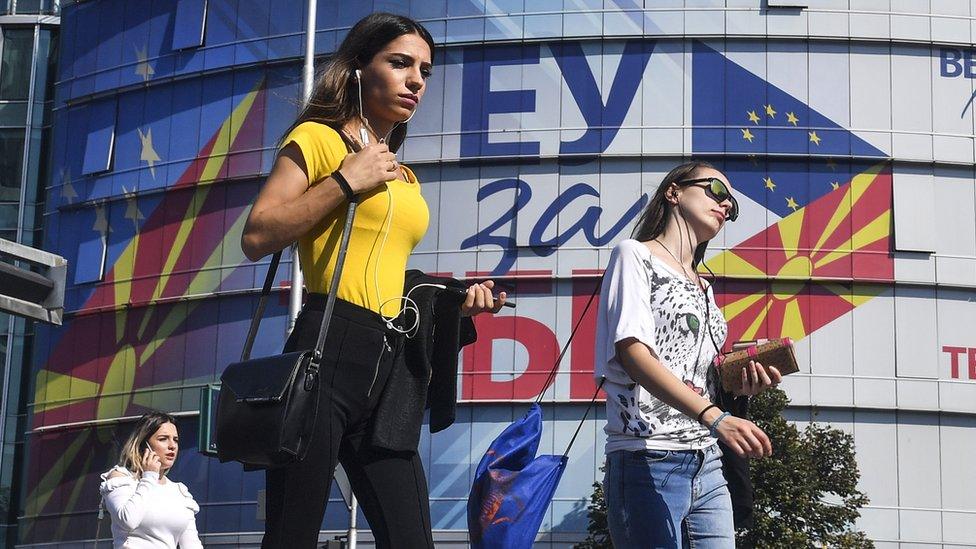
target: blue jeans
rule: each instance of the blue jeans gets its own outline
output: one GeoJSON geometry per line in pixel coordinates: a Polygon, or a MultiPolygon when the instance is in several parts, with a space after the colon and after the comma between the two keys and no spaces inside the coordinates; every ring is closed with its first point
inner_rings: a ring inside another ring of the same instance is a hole
{"type": "Polygon", "coordinates": [[[607,500],[608,524],[614,547],[618,549],[645,548],[700,548],[711,549],[735,547],[732,507],[726,481],[723,475],[718,444],[699,450],[677,451],[648,450],[635,452],[617,451],[608,454],[604,488],[607,500]]]}

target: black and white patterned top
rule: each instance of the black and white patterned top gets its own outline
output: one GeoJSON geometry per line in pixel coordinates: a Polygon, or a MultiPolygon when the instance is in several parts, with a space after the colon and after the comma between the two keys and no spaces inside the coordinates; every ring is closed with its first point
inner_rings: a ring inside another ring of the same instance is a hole
{"type": "Polygon", "coordinates": [[[715,399],[716,387],[713,364],[717,345],[720,349],[727,336],[727,325],[709,285],[706,296],[694,283],[653,255],[644,243],[628,239],[618,244],[613,251],[604,277],[597,323],[595,373],[598,382],[605,377],[603,388],[607,394],[605,431],[607,435],[606,451],[655,449],[660,450],[684,450],[705,448],[716,442],[700,424],[652,395],[630,378],[617,358],[615,343],[632,337],[648,346],[666,367],[688,387],[708,399],[715,399]]]}

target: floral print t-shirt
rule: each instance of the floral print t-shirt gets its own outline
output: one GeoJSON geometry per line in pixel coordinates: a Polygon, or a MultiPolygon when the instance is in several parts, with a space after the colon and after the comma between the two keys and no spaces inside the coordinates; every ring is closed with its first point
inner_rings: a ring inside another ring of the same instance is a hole
{"type": "Polygon", "coordinates": [[[694,283],[652,254],[647,246],[635,240],[624,240],[615,247],[604,276],[597,322],[595,374],[598,383],[605,378],[603,389],[606,393],[606,453],[621,450],[691,450],[704,448],[716,442],[705,427],[652,395],[630,378],[617,357],[615,344],[631,337],[647,346],[667,369],[692,390],[709,400],[714,399],[717,387],[713,364],[717,345],[720,349],[727,337],[727,326],[721,311],[715,303],[711,287],[704,293],[694,283]]]}

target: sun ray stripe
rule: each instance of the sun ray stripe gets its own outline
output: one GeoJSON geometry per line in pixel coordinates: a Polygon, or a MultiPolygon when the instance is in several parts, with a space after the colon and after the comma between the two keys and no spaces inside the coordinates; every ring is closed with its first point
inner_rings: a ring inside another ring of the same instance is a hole
{"type": "Polygon", "coordinates": [[[245,208],[230,227],[226,229],[225,236],[190,282],[187,291],[189,295],[198,294],[211,291],[228,276],[231,269],[227,268],[220,271],[222,274],[213,281],[215,268],[221,265],[239,265],[246,259],[240,246],[240,238],[250,209],[245,208]]]}
{"type": "Polygon", "coordinates": [[[773,305],[773,301],[769,300],[744,333],[742,339],[747,340],[755,339],[757,333],[763,322],[766,318],[770,309],[773,305]]]}
{"type": "Polygon", "coordinates": [[[762,298],[767,297],[764,292],[750,295],[725,305],[722,309],[727,321],[732,321],[762,298]]]}
{"type": "Polygon", "coordinates": [[[778,222],[776,226],[779,232],[787,260],[797,255],[799,246],[799,242],[802,232],[806,208],[802,208],[778,222]]]}
{"type": "MultiPolygon", "coordinates": [[[[212,151],[201,173],[200,181],[215,180],[226,160],[229,148],[236,138],[257,96],[261,81],[246,95],[221,126],[212,151]]],[[[209,185],[198,188],[181,222],[176,236],[172,244],[150,301],[156,301],[168,283],[177,260],[185,250],[185,244],[196,221],[199,213],[210,190],[209,185]]],[[[143,318],[139,331],[141,338],[154,312],[151,308],[143,318]]]]}
{"type": "MultiPolygon", "coordinates": [[[[223,239],[216,247],[189,285],[187,295],[212,291],[234,271],[230,268],[221,270],[214,284],[206,284],[213,280],[213,270],[208,268],[219,264],[223,261],[222,252],[223,248],[228,245],[235,245],[239,241],[240,235],[247,217],[246,209],[235,221],[231,228],[227,230],[223,239]]],[[[170,336],[193,311],[200,303],[199,299],[187,302],[186,307],[173,307],[157,330],[153,342],[147,345],[140,357],[140,363],[146,363],[160,346],[155,342],[164,340],[170,336]]],[[[243,259],[243,252],[240,252],[240,261],[227,260],[227,264],[239,264],[243,259]]]]}
{"type": "Polygon", "coordinates": [[[821,250],[825,242],[832,236],[843,220],[849,216],[853,206],[851,197],[852,193],[852,187],[848,186],[844,196],[825,227],[822,232],[817,242],[813,247],[813,254],[821,250]]]}
{"type": "Polygon", "coordinates": [[[824,244],[833,234],[842,221],[848,217],[855,206],[877,178],[884,165],[878,164],[853,177],[843,198],[824,229],[817,243],[813,248],[814,252],[820,251],[824,244]]]}
{"type": "Polygon", "coordinates": [[[258,81],[254,88],[242,99],[240,103],[232,112],[229,119],[222,126],[213,150],[201,173],[201,181],[216,179],[222,166],[226,160],[226,155],[230,147],[234,142],[258,94],[262,81],[258,81]],[[218,143],[222,149],[217,150],[218,143]]]}
{"type": "Polygon", "coordinates": [[[34,400],[36,412],[43,412],[55,409],[72,403],[80,399],[93,398],[98,395],[100,384],[80,378],[62,374],[45,369],[39,371],[36,376],[36,386],[34,400]]]}
{"type": "MultiPolygon", "coordinates": [[[[211,186],[205,186],[196,190],[188,208],[181,221],[176,235],[170,249],[164,265],[159,276],[150,301],[153,302],[157,301],[170,278],[178,258],[186,251],[186,242],[189,238],[193,227],[197,221],[197,217],[211,186]]],[[[138,332],[139,337],[141,338],[156,308],[152,306],[144,316],[138,332]]]]}
{"type": "MultiPolygon", "coordinates": [[[[137,253],[139,248],[140,236],[137,231],[132,239],[126,246],[123,252],[113,266],[113,285],[115,305],[127,304],[130,300],[137,253]]],[[[124,336],[126,325],[127,311],[123,309],[116,319],[116,343],[120,342],[124,336]]]]}
{"type": "MultiPolygon", "coordinates": [[[[67,500],[61,509],[62,512],[69,513],[76,510],[78,501],[82,493],[87,487],[89,478],[83,475],[74,481],[74,484],[67,500]]],[[[64,534],[65,530],[73,518],[70,514],[66,514],[59,522],[57,532],[54,539],[60,540],[64,538],[64,534]]],[[[88,472],[94,455],[93,453],[89,452],[80,471],[88,472]]]]}
{"type": "Polygon", "coordinates": [[[762,277],[766,276],[765,272],[742,258],[732,251],[726,251],[706,262],[718,275],[734,275],[762,277]],[[719,266],[714,269],[713,266],[719,266]]]}
{"type": "Polygon", "coordinates": [[[890,210],[887,210],[857,232],[849,239],[843,243],[834,251],[827,254],[821,258],[814,264],[815,268],[820,268],[832,262],[849,255],[854,251],[861,249],[882,239],[887,238],[890,234],[890,210]]]}
{"type": "Polygon", "coordinates": [[[856,232],[852,237],[852,244],[855,249],[862,249],[882,239],[887,238],[890,234],[891,210],[885,210],[876,218],[856,232]]]}
{"type": "Polygon", "coordinates": [[[806,330],[804,326],[804,322],[803,315],[799,306],[799,300],[794,298],[786,303],[781,332],[781,337],[790,337],[796,340],[803,339],[806,335],[806,330]]]}
{"type": "Polygon", "coordinates": [[[876,180],[884,166],[884,163],[880,163],[871,167],[852,178],[851,187],[853,193],[851,202],[852,206],[857,204],[864,194],[876,180]]]}
{"type": "Polygon", "coordinates": [[[113,356],[102,383],[96,408],[96,419],[103,419],[113,417],[124,413],[131,401],[136,370],[140,366],[135,351],[131,345],[126,344],[113,356]]]}
{"type": "MultiPolygon", "coordinates": [[[[53,495],[57,486],[61,479],[66,465],[73,461],[89,437],[90,431],[83,431],[65,450],[50,467],[47,472],[37,483],[33,491],[26,499],[25,515],[37,515],[41,513],[53,495]]],[[[29,531],[35,521],[28,521],[25,530],[29,531]]]]}

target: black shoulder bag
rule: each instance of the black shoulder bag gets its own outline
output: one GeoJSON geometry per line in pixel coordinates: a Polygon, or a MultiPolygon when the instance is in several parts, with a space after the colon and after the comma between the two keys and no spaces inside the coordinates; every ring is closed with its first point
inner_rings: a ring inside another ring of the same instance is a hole
{"type": "MultiPolygon", "coordinates": [[[[281,256],[279,251],[272,258],[256,313],[250,325],[241,360],[228,366],[222,374],[216,417],[216,435],[217,454],[220,462],[237,461],[253,469],[277,467],[304,460],[316,422],[319,387],[318,373],[336,297],[334,290],[329,293],[315,349],[287,353],[249,360],[251,350],[281,256]]],[[[335,267],[329,288],[337,289],[347,251],[358,198],[353,198],[349,203],[335,267]]]]}

